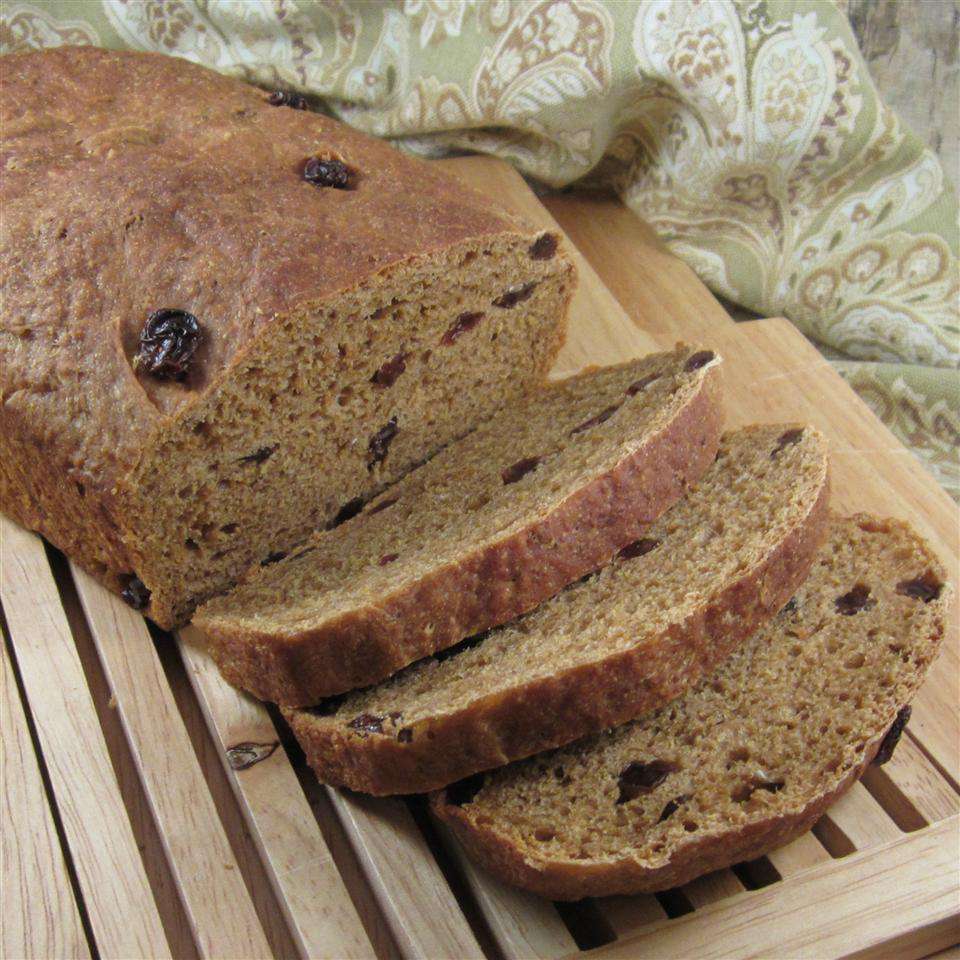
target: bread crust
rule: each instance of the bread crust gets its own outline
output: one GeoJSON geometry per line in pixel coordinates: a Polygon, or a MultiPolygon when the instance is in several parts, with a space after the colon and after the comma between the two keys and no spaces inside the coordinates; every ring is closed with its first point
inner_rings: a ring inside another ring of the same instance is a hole
{"type": "MultiPolygon", "coordinates": [[[[131,479],[143,467],[149,472],[157,445],[208,398],[258,343],[278,332],[291,312],[383,278],[399,266],[487,238],[508,237],[527,244],[535,232],[452,176],[319,114],[269,105],[266,92],[186,61],[157,54],[79,46],[4,56],[4,81],[0,87],[4,161],[0,262],[4,290],[0,350],[0,509],[26,527],[42,533],[111,589],[119,591],[135,574],[154,590],[147,615],[166,628],[183,618],[184,597],[170,596],[151,584],[151,563],[137,532],[137,505],[131,479]],[[154,309],[187,306],[203,320],[203,339],[187,386],[137,375],[131,363],[145,317],[154,309]],[[356,191],[319,190],[302,180],[298,165],[320,148],[344,158],[362,178],[356,191]]],[[[557,335],[549,361],[563,341],[559,317],[557,335]]]]}
{"type": "Polygon", "coordinates": [[[316,723],[308,712],[283,711],[320,780],[377,795],[431,791],[472,774],[561,745],[594,731],[621,724],[669,701],[722,661],[734,648],[784,605],[806,576],[829,527],[829,482],[826,476],[815,498],[775,550],[653,643],[529,683],[507,693],[491,695],[455,713],[411,725],[409,738],[401,741],[395,735],[361,734],[346,730],[341,723],[316,723]]]}
{"type": "MultiPolygon", "coordinates": [[[[462,808],[446,803],[442,791],[431,794],[430,810],[448,826],[473,859],[503,881],[554,900],[571,901],[590,896],[651,893],[680,886],[710,872],[759,857],[787,844],[809,830],[830,806],[860,778],[872,761],[885,735],[885,729],[867,744],[859,763],[840,777],[834,787],[793,811],[749,823],[734,831],[721,831],[692,840],[684,845],[680,853],[658,866],[649,866],[628,857],[597,862],[536,860],[526,856],[520,848],[505,841],[490,828],[473,821],[462,808]]],[[[896,716],[895,710],[890,719],[891,724],[896,716]]]]}
{"type": "Polygon", "coordinates": [[[327,696],[376,683],[405,666],[476,633],[508,621],[532,609],[570,583],[601,566],[674,503],[714,460],[723,426],[721,365],[716,363],[707,368],[689,402],[642,447],[566,499],[551,512],[533,519],[526,527],[424,577],[375,604],[346,613],[316,629],[285,637],[252,631],[245,625],[206,619],[201,611],[194,622],[209,637],[209,649],[227,681],[283,706],[308,706],[327,696]]]}

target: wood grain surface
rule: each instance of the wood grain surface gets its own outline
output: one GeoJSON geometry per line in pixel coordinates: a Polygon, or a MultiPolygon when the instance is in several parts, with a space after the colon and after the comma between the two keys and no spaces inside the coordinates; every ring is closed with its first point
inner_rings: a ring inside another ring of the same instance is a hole
{"type": "Polygon", "coordinates": [[[0,781],[2,785],[2,808],[0,812],[0,885],[4,900],[4,920],[0,928],[0,955],[7,958],[26,956],[40,960],[50,957],[86,958],[91,956],[54,821],[48,802],[32,740],[7,652],[4,647],[0,652],[0,781]],[[29,836],[30,843],[21,842],[29,836]]]}
{"type": "MultiPolygon", "coordinates": [[[[83,672],[42,542],[0,515],[0,590],[9,636],[57,804],[58,813],[71,849],[84,904],[100,953],[115,957],[167,957],[171,956],[83,672]]],[[[17,850],[26,860],[34,837],[22,835],[17,850]]]]}

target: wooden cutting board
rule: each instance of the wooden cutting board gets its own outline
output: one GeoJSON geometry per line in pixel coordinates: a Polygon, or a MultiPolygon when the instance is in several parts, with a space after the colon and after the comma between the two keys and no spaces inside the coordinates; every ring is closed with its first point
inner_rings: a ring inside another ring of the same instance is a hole
{"type": "MultiPolygon", "coordinates": [[[[807,835],[756,863],[710,875],[664,897],[617,897],[562,908],[499,884],[472,866],[416,802],[365,798],[319,787],[273,711],[226,686],[188,628],[179,638],[151,637],[142,618],[24,531],[2,519],[2,596],[6,639],[2,738],[5,782],[17,786],[4,810],[4,915],[29,919],[3,925],[1,955],[267,956],[356,957],[573,957],[591,945],[603,956],[925,956],[960,941],[957,865],[960,753],[956,616],[943,654],[919,696],[908,732],[889,765],[871,770],[807,835]]],[[[645,226],[615,201],[564,194],[539,201],[513,170],[491,159],[469,158],[443,162],[457,174],[545,227],[557,220],[576,246],[582,277],[557,375],[669,347],[678,339],[714,347],[725,357],[729,425],[761,420],[814,422],[832,442],[835,507],[841,511],[864,510],[906,518],[929,538],[957,580],[958,514],[955,505],[788,322],[774,319],[735,324],[690,270],[659,247],[645,226]]]]}

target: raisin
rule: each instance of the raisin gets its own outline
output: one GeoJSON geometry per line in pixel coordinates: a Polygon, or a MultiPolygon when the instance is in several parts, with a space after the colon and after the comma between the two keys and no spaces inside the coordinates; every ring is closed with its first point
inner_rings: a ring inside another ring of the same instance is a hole
{"type": "Polygon", "coordinates": [[[623,547],[618,553],[617,556],[622,559],[632,559],[644,556],[660,545],[662,541],[658,539],[645,538],[641,538],[623,547]]]}
{"type": "Polygon", "coordinates": [[[372,507],[367,511],[369,515],[375,514],[387,509],[398,502],[399,498],[389,498],[380,502],[372,507]]]}
{"type": "Polygon", "coordinates": [[[277,450],[277,445],[262,447],[253,453],[242,457],[239,460],[240,463],[253,463],[260,464],[266,461],[277,450]]]}
{"type": "Polygon", "coordinates": [[[505,486],[516,482],[535,469],[540,463],[542,458],[538,457],[530,457],[519,460],[515,463],[501,472],[501,478],[505,486]]]}
{"type": "Polygon", "coordinates": [[[382,733],[382,727],[385,717],[365,713],[359,715],[349,722],[347,726],[363,734],[376,733],[382,733]]]}
{"type": "Polygon", "coordinates": [[[699,369],[703,367],[716,357],[714,351],[704,350],[693,353],[685,362],[684,369],[688,373],[699,369]]]}
{"type": "Polygon", "coordinates": [[[282,560],[286,557],[286,553],[282,551],[277,551],[269,554],[261,561],[260,566],[267,566],[276,563],[282,560]]]}
{"type": "Polygon", "coordinates": [[[484,316],[484,312],[464,312],[457,317],[455,322],[444,334],[441,339],[441,344],[447,346],[451,345],[464,333],[474,328],[484,316]]]}
{"type": "Polygon", "coordinates": [[[180,309],[166,308],[151,312],[140,334],[138,351],[133,360],[134,370],[142,369],[156,379],[181,381],[186,378],[190,364],[202,338],[200,324],[193,314],[180,309]]]}
{"type": "Polygon", "coordinates": [[[679,809],[680,805],[686,802],[688,798],[686,795],[680,795],[666,803],[658,819],[658,824],[668,819],[679,809]]]}
{"type": "Polygon", "coordinates": [[[350,189],[351,169],[342,161],[333,159],[325,160],[318,157],[311,157],[305,161],[302,174],[304,180],[318,187],[329,187],[342,190],[350,189]]]}
{"type": "Polygon", "coordinates": [[[803,433],[803,428],[792,428],[781,435],[778,439],[777,446],[771,453],[771,458],[775,458],[780,452],[788,446],[797,444],[801,440],[803,433]]]}
{"type": "Polygon", "coordinates": [[[902,581],[896,585],[896,592],[901,595],[921,600],[926,604],[940,597],[944,584],[929,570],[920,576],[909,580],[902,581]]]}
{"type": "Polygon", "coordinates": [[[898,711],[897,716],[885,735],[872,761],[875,766],[883,765],[891,759],[904,730],[911,716],[912,710],[911,705],[906,705],[898,711]]]}
{"type": "Polygon", "coordinates": [[[239,771],[247,769],[271,756],[279,745],[279,741],[274,741],[262,743],[248,741],[239,743],[226,749],[226,757],[232,770],[239,771]]]}
{"type": "Polygon", "coordinates": [[[342,506],[333,519],[330,524],[330,528],[336,527],[359,514],[363,508],[364,504],[364,500],[359,496],[348,501],[342,506]]]}
{"type": "Polygon", "coordinates": [[[307,110],[307,102],[304,96],[293,91],[279,90],[275,90],[268,98],[268,103],[273,106],[284,106],[299,110],[307,110]]]}
{"type": "Polygon", "coordinates": [[[595,416],[587,420],[575,427],[570,431],[570,436],[580,433],[605,422],[619,409],[619,404],[608,407],[595,416]]]}
{"type": "Polygon", "coordinates": [[[397,560],[399,555],[395,553],[390,554],[386,554],[380,557],[378,564],[380,566],[384,566],[388,565],[397,560]]]}
{"type": "Polygon", "coordinates": [[[505,291],[502,295],[493,301],[493,305],[502,309],[510,309],[529,298],[538,284],[534,281],[526,284],[514,286],[505,291]]]}
{"type": "Polygon", "coordinates": [[[398,432],[397,418],[393,417],[378,431],[371,438],[368,445],[367,465],[370,470],[377,464],[383,461],[387,455],[389,447],[398,432]]]}
{"type": "Polygon", "coordinates": [[[405,363],[408,354],[401,352],[381,365],[371,378],[371,382],[380,387],[389,387],[393,385],[401,374],[406,370],[405,363]]]}
{"type": "Polygon", "coordinates": [[[409,727],[406,727],[399,730],[397,736],[398,743],[410,743],[413,739],[413,729],[409,727]]]}
{"type": "Polygon", "coordinates": [[[149,605],[151,597],[151,592],[137,576],[131,575],[127,581],[121,592],[121,596],[124,601],[135,610],[142,611],[149,605]]]}
{"type": "Polygon", "coordinates": [[[445,798],[448,804],[456,806],[462,806],[472,801],[483,787],[485,780],[485,774],[481,772],[467,777],[446,787],[445,798]]]}
{"type": "Polygon", "coordinates": [[[536,260],[545,260],[550,259],[555,255],[558,245],[557,235],[549,233],[544,233],[537,238],[529,248],[528,252],[531,259],[536,260]]]}
{"type": "Polygon", "coordinates": [[[787,613],[792,614],[796,612],[798,608],[798,602],[796,596],[794,596],[785,604],[781,611],[783,613],[787,613]]]}
{"type": "Polygon", "coordinates": [[[840,615],[851,616],[876,605],[876,600],[870,596],[870,588],[861,583],[856,585],[847,593],[835,599],[835,606],[840,615]]]}
{"type": "Polygon", "coordinates": [[[643,794],[649,793],[662,783],[670,774],[676,772],[679,768],[672,762],[656,759],[648,762],[631,762],[622,770],[618,778],[619,794],[616,804],[620,804],[631,801],[643,794]]]}
{"type": "Polygon", "coordinates": [[[635,381],[627,388],[626,393],[629,396],[633,396],[642,391],[648,386],[660,378],[660,374],[649,374],[635,381]]]}

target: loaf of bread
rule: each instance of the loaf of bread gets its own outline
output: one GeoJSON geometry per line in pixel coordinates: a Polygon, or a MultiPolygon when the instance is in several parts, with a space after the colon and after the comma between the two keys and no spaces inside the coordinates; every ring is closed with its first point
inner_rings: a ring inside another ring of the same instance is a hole
{"type": "Polygon", "coordinates": [[[571,377],[510,405],[387,490],[356,517],[314,537],[290,557],[259,569],[246,583],[199,608],[193,622],[208,636],[210,651],[227,679],[264,699],[295,706],[381,681],[406,665],[528,611],[571,582],[601,566],[683,495],[714,461],[722,425],[720,361],[710,350],[681,349],[571,377]]]}
{"type": "Polygon", "coordinates": [[[751,632],[777,612],[804,580],[826,532],[828,492],[826,443],[813,428],[765,424],[725,435],[715,462],[688,496],[648,527],[604,569],[558,594],[523,618],[410,667],[383,684],[308,709],[283,712],[320,780],[375,794],[421,792],[627,720],[669,701],[714,667],[751,632]]]}
{"type": "Polygon", "coordinates": [[[810,828],[830,803],[848,789],[870,763],[888,760],[909,716],[909,704],[936,655],[943,635],[949,590],[940,564],[927,546],[903,523],[861,515],[837,521],[808,578],[782,612],[682,699],[625,726],[486,775],[479,774],[432,796],[432,808],[454,831],[472,855],[498,877],[554,899],[662,890],[683,884],[707,872],[761,856],[810,828]]]}
{"type": "Polygon", "coordinates": [[[64,48],[4,58],[0,91],[3,164],[0,248],[3,306],[0,352],[0,509],[39,532],[164,627],[184,621],[198,602],[228,587],[250,565],[295,546],[356,498],[368,498],[543,378],[561,343],[575,275],[554,234],[533,232],[452,177],[282,98],[171,57],[87,48],[64,48]]]}

